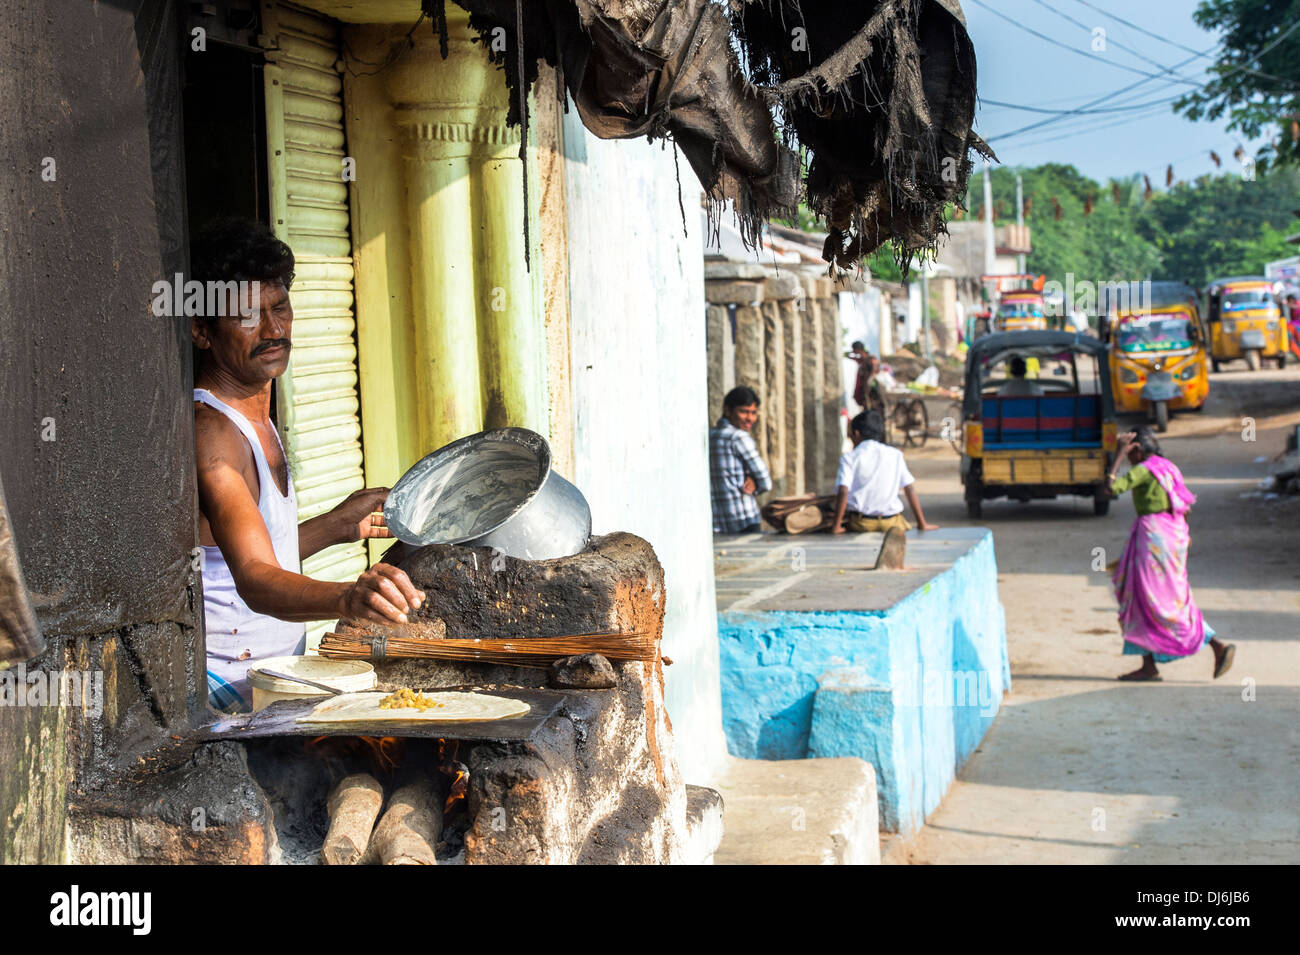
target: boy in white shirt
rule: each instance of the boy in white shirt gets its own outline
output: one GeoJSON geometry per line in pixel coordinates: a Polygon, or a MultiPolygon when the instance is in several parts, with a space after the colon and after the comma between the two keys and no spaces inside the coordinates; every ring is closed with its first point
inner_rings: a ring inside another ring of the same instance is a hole
{"type": "Polygon", "coordinates": [[[884,444],[884,420],[878,411],[867,411],[855,416],[850,425],[850,437],[856,446],[841,457],[837,478],[837,499],[831,533],[840,534],[847,530],[857,532],[886,532],[893,528],[903,533],[913,527],[903,515],[903,506],[899,498],[900,491],[912,509],[920,530],[937,530],[938,526],[927,522],[914,487],[914,479],[908,470],[901,451],[884,444]]]}

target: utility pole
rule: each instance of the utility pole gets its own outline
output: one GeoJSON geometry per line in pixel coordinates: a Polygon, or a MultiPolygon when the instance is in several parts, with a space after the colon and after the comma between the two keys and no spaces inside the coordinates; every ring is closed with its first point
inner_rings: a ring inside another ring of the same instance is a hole
{"type": "Polygon", "coordinates": [[[991,162],[986,158],[985,163],[983,187],[984,191],[985,249],[985,274],[993,275],[996,267],[996,255],[991,176],[991,162]]]}
{"type": "Polygon", "coordinates": [[[925,356],[928,363],[933,364],[931,340],[931,327],[929,297],[929,274],[930,264],[922,261],[922,289],[923,334],[925,350],[925,356]]]}
{"type": "MultiPolygon", "coordinates": [[[[1016,181],[1017,226],[1024,227],[1024,215],[1023,188],[1022,175],[1017,171],[1016,181]]],[[[1026,269],[1026,255],[1022,252],[1018,254],[1018,272],[1023,274],[1026,269]]]]}

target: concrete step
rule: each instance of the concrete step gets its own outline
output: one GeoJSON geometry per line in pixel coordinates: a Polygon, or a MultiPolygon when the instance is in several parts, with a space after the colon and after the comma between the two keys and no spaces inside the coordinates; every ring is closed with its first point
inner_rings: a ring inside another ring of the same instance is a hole
{"type": "Polygon", "coordinates": [[[687,810],[687,832],[684,859],[684,864],[699,865],[713,864],[716,852],[722,839],[724,829],[722,797],[715,789],[688,784],[686,788],[687,810]]]}
{"type": "Polygon", "coordinates": [[[726,768],[711,784],[722,795],[724,834],[713,861],[718,864],[754,865],[775,864],[818,864],[847,865],[880,863],[876,782],[873,767],[862,759],[849,757],[772,761],[729,758],[726,768]]]}

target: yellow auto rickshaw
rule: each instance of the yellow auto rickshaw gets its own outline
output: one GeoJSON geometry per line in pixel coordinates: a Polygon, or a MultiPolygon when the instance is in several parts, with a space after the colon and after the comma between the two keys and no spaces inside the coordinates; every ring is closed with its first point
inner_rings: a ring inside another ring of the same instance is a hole
{"type": "Polygon", "coordinates": [[[1221,362],[1243,358],[1252,372],[1260,369],[1264,359],[1271,359],[1280,369],[1285,367],[1288,349],[1288,329],[1276,298],[1274,282],[1264,277],[1237,277],[1215,280],[1207,289],[1207,311],[1210,353],[1214,371],[1219,371],[1221,362]]]}
{"type": "Polygon", "coordinates": [[[1127,303],[1120,297],[1103,298],[1100,334],[1109,347],[1109,367],[1116,410],[1120,413],[1146,412],[1155,422],[1159,431],[1166,431],[1170,413],[1175,410],[1201,410],[1209,394],[1208,361],[1205,345],[1208,337],[1200,317],[1195,290],[1182,282],[1152,282],[1140,287],[1151,291],[1147,302],[1140,293],[1127,303]]]}
{"type": "Polygon", "coordinates": [[[997,309],[996,326],[999,331],[1047,331],[1048,327],[1043,293],[1036,291],[1009,291],[1003,293],[997,309]]]}

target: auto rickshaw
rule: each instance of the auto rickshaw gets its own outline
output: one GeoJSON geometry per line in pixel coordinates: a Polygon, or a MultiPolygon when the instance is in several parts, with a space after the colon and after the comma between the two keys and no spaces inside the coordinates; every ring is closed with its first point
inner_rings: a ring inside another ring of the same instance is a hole
{"type": "Polygon", "coordinates": [[[1151,282],[1138,287],[1150,290],[1149,301],[1127,301],[1117,294],[1104,295],[1101,303],[1100,336],[1109,346],[1109,363],[1112,391],[1118,413],[1147,413],[1161,432],[1167,431],[1170,413],[1175,410],[1201,410],[1209,394],[1208,363],[1205,344],[1209,338],[1200,318],[1195,289],[1182,282],[1151,282]]]}
{"type": "Polygon", "coordinates": [[[1003,497],[1023,501],[1073,495],[1092,499],[1094,514],[1105,515],[1110,504],[1105,481],[1116,448],[1117,432],[1105,344],[1090,336],[1064,331],[994,332],[973,342],[967,356],[965,393],[962,406],[964,441],[960,472],[969,517],[981,518],[983,501],[1003,497]],[[1033,378],[1026,372],[1032,360],[1036,360],[1042,374],[1033,378]]]}
{"type": "Polygon", "coordinates": [[[996,313],[996,328],[1001,331],[1048,330],[1044,297],[1040,291],[1009,291],[1002,294],[996,313]]]}
{"type": "Polygon", "coordinates": [[[1264,359],[1274,360],[1279,368],[1285,368],[1288,349],[1288,328],[1277,300],[1273,281],[1263,277],[1221,278],[1211,283],[1207,291],[1210,353],[1214,371],[1219,371],[1221,362],[1244,358],[1251,371],[1260,370],[1264,359]]]}

